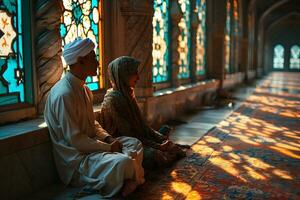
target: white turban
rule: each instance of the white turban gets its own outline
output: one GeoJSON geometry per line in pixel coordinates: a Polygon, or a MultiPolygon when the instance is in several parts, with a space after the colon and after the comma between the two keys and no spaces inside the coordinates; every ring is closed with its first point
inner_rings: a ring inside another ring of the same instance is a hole
{"type": "Polygon", "coordinates": [[[87,38],[84,39],[80,38],[76,38],[75,40],[69,43],[64,46],[63,56],[65,61],[67,65],[71,65],[76,63],[78,58],[79,57],[83,57],[90,53],[95,47],[95,45],[91,39],[87,38]]]}

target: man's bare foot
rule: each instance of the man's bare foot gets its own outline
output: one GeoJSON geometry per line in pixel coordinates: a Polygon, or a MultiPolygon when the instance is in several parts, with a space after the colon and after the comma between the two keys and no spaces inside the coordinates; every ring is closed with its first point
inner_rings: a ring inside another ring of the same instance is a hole
{"type": "Polygon", "coordinates": [[[136,190],[138,184],[137,183],[136,181],[130,179],[126,179],[128,180],[125,180],[124,185],[122,189],[122,196],[125,197],[127,196],[134,191],[135,191],[135,188],[136,190]]]}

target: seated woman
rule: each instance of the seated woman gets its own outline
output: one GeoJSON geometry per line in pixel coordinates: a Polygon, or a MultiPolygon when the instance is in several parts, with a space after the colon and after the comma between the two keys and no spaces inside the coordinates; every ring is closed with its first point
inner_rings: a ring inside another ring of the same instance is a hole
{"type": "Polygon", "coordinates": [[[139,77],[138,73],[138,69],[140,62],[131,57],[124,56],[116,59],[109,64],[108,68],[109,78],[112,85],[112,88],[108,90],[105,96],[97,119],[103,128],[114,137],[127,136],[138,138],[144,144],[144,159],[143,164],[145,168],[152,168],[156,166],[163,166],[171,164],[175,160],[185,156],[185,152],[178,146],[167,139],[167,137],[152,129],[144,120],[138,107],[134,92],[134,88],[139,77]]]}

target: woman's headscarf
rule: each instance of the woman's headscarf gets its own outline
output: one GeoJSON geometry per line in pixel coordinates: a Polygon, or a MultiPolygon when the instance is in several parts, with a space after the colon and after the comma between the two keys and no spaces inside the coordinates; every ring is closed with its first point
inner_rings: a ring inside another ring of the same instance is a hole
{"type": "Polygon", "coordinates": [[[132,75],[138,73],[138,68],[140,64],[141,63],[137,60],[131,57],[127,56],[123,56],[114,60],[109,64],[108,69],[109,78],[111,82],[114,91],[118,91],[126,100],[128,106],[131,111],[130,113],[131,113],[129,117],[131,121],[134,120],[136,125],[139,126],[143,126],[144,129],[145,124],[138,107],[136,99],[134,93],[134,88],[129,87],[129,80],[132,75]]]}

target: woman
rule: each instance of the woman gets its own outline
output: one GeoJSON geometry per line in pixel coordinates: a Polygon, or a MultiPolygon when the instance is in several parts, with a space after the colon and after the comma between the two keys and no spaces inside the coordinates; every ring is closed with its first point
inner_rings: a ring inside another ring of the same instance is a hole
{"type": "Polygon", "coordinates": [[[144,120],[138,107],[134,92],[134,88],[139,78],[138,69],[140,62],[131,57],[125,56],[116,59],[109,64],[108,69],[109,78],[112,86],[107,92],[102,103],[98,120],[102,127],[110,133],[113,137],[126,136],[135,137],[142,141],[144,148],[144,160],[143,165],[147,168],[152,168],[155,166],[161,166],[168,165],[177,159],[185,156],[185,152],[178,146],[169,141],[167,137],[149,127],[147,123],[144,120]]]}

